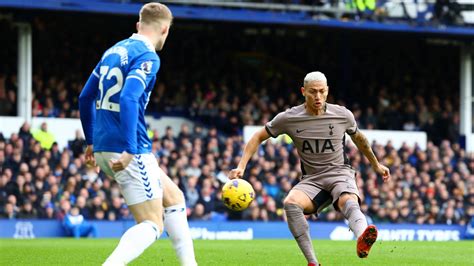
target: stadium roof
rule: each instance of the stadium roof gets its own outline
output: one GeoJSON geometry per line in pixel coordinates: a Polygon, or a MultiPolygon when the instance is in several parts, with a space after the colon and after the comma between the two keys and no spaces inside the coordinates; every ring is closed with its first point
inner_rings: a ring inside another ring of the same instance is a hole
{"type": "MultiPolygon", "coordinates": [[[[362,21],[346,21],[338,19],[318,19],[313,17],[309,11],[275,10],[251,9],[242,8],[238,9],[219,6],[189,5],[168,4],[175,17],[179,19],[189,19],[219,21],[240,22],[270,24],[302,25],[357,30],[367,30],[432,34],[450,36],[469,37],[474,36],[474,27],[437,26],[412,25],[407,22],[384,22],[362,21]]],[[[0,0],[0,7],[8,8],[42,10],[69,11],[81,12],[114,14],[119,15],[136,15],[141,7],[142,3],[120,3],[103,0],[44,0],[40,1],[30,0],[0,0]]]]}

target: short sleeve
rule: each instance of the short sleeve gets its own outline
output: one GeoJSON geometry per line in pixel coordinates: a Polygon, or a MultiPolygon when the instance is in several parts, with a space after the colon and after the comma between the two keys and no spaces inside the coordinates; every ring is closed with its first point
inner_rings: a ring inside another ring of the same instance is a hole
{"type": "Polygon", "coordinates": [[[282,112],[278,114],[272,119],[272,120],[266,123],[265,128],[268,134],[274,138],[281,134],[286,133],[287,117],[286,112],[282,112]]]}
{"type": "Polygon", "coordinates": [[[346,108],[346,132],[350,135],[352,135],[356,133],[357,131],[357,123],[352,112],[346,108]]]}
{"type": "Polygon", "coordinates": [[[158,56],[155,54],[148,53],[135,60],[132,64],[128,72],[127,79],[133,78],[139,80],[145,88],[153,82],[155,78],[160,66],[160,62],[158,56]]]}

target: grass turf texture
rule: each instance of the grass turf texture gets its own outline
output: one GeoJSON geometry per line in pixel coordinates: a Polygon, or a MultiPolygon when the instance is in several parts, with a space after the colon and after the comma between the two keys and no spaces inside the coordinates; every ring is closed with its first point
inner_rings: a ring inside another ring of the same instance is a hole
{"type": "MultiPolygon", "coordinates": [[[[356,256],[355,241],[341,241],[317,240],[313,242],[320,262],[324,265],[466,265],[474,265],[474,241],[448,242],[392,242],[382,241],[376,242],[367,259],[360,259],[356,256]]],[[[0,265],[100,265],[112,251],[118,242],[118,239],[42,239],[26,240],[0,239],[0,265]]],[[[196,240],[194,244],[199,265],[307,265],[294,240],[263,240],[241,241],[222,241],[196,240]]],[[[159,240],[129,265],[178,265],[171,243],[167,240],[159,240]]]]}

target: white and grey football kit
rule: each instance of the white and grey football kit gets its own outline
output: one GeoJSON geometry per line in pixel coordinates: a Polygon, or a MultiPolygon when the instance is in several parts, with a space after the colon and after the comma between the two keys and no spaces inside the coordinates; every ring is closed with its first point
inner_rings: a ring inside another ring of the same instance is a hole
{"type": "Polygon", "coordinates": [[[326,103],[325,109],[325,113],[317,116],[308,114],[304,104],[293,107],[285,111],[280,113],[265,125],[266,130],[272,137],[276,137],[281,134],[287,134],[293,141],[301,160],[301,167],[303,175],[300,181],[294,188],[303,192],[309,196],[318,208],[318,212],[325,208],[332,202],[334,204],[342,193],[346,192],[353,193],[359,196],[359,192],[355,180],[356,171],[350,166],[349,161],[344,152],[345,140],[345,133],[351,134],[355,134],[357,130],[357,124],[351,111],[342,106],[326,103]]]}

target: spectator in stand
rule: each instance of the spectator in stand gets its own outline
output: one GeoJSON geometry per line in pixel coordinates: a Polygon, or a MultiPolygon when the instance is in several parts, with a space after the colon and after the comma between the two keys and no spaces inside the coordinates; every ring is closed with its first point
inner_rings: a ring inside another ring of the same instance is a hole
{"type": "Polygon", "coordinates": [[[22,206],[21,210],[18,214],[17,218],[22,219],[34,219],[38,218],[38,214],[36,209],[34,209],[31,202],[29,201],[25,201],[22,206]]]}
{"type": "Polygon", "coordinates": [[[12,116],[16,115],[16,102],[17,102],[15,89],[8,89],[8,78],[5,74],[1,73],[0,74],[0,116],[12,116]]]}
{"type": "Polygon", "coordinates": [[[197,189],[198,177],[194,176],[189,176],[188,181],[187,179],[187,184],[185,187],[185,192],[186,204],[187,208],[194,208],[194,207],[197,203],[200,197],[199,193],[197,189]]]}
{"type": "Polygon", "coordinates": [[[18,215],[16,211],[15,210],[14,205],[10,203],[7,203],[4,205],[3,212],[1,215],[2,218],[11,219],[16,219],[18,215]]]}
{"type": "Polygon", "coordinates": [[[195,205],[195,206],[190,217],[191,220],[201,221],[205,221],[210,219],[210,213],[205,214],[205,208],[203,204],[199,203],[195,205]]]}
{"type": "Polygon", "coordinates": [[[436,0],[434,7],[434,15],[433,20],[438,23],[449,25],[463,25],[463,19],[460,12],[461,10],[459,5],[457,1],[453,0],[436,0]]]}
{"type": "Polygon", "coordinates": [[[82,131],[77,129],[75,135],[76,133],[75,139],[70,142],[69,146],[71,149],[73,153],[73,158],[77,158],[81,155],[84,154],[84,150],[86,146],[86,142],[82,134],[82,131]]]}
{"type": "Polygon", "coordinates": [[[73,207],[68,214],[64,217],[63,221],[63,225],[68,235],[75,237],[75,238],[86,237],[90,235],[95,238],[97,236],[97,232],[96,227],[85,220],[83,216],[79,213],[79,209],[77,207],[73,207]]]}
{"type": "Polygon", "coordinates": [[[92,218],[91,211],[86,205],[86,198],[83,196],[78,196],[76,202],[76,208],[78,208],[79,212],[84,218],[85,219],[90,219],[92,218]]]}
{"type": "Polygon", "coordinates": [[[48,131],[48,127],[46,122],[42,122],[40,129],[33,131],[33,138],[40,143],[41,147],[46,150],[52,149],[51,148],[55,140],[54,135],[48,131]]]}

